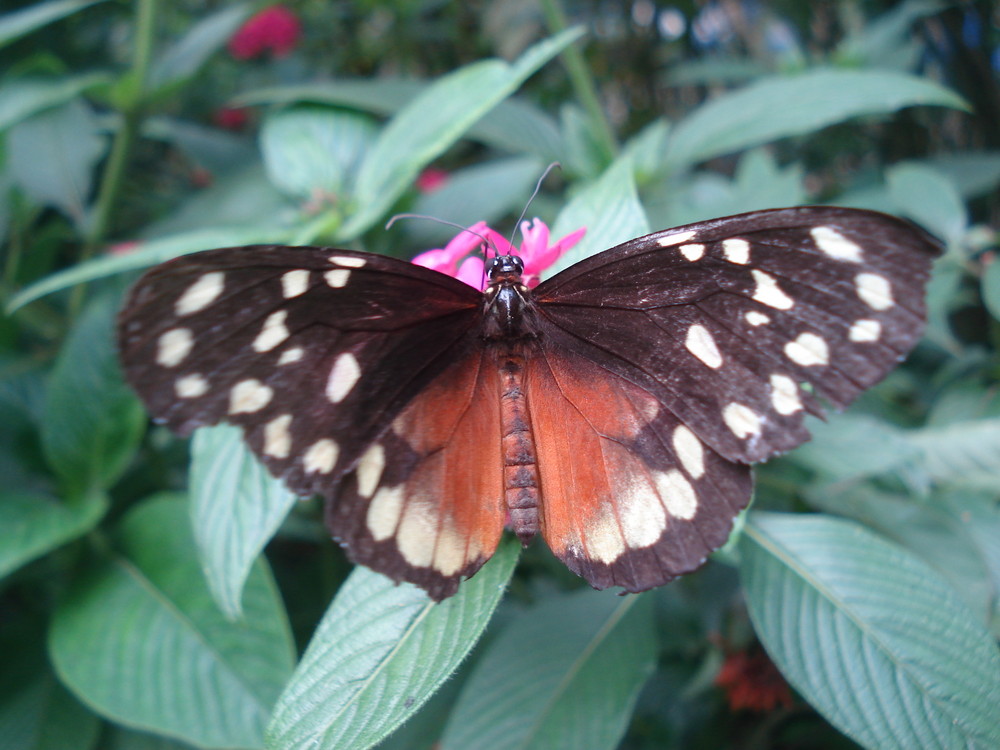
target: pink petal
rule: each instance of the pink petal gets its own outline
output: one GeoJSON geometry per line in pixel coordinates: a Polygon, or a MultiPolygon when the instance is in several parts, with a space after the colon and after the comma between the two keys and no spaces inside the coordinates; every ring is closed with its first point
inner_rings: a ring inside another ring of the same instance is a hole
{"type": "Polygon", "coordinates": [[[464,260],[459,267],[457,274],[455,274],[455,278],[481,291],[485,289],[486,283],[486,279],[484,271],[484,262],[481,258],[475,257],[471,257],[464,260]]]}

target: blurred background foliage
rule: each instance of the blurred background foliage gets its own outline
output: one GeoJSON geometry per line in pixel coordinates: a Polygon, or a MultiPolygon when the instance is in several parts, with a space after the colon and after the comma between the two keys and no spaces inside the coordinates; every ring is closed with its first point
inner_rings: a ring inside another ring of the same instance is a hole
{"type": "Polygon", "coordinates": [[[995,262],[1000,176],[1000,10],[990,2],[816,2],[732,0],[663,3],[550,0],[236,3],[201,0],[12,0],[0,12],[0,370],[0,742],[4,749],[333,748],[831,748],[1000,747],[1000,615],[1000,401],[996,392],[1000,265],[995,262]],[[731,543],[698,573],[640,597],[590,592],[537,544],[519,554],[511,543],[451,601],[432,607],[420,591],[351,567],[326,535],[317,501],[296,502],[247,455],[232,430],[213,427],[184,442],[151,425],[117,372],[112,323],[124,288],[139,270],[183,252],[247,243],[335,244],[405,257],[446,242],[453,230],[423,221],[381,227],[394,211],[417,211],[460,223],[510,227],[549,162],[562,163],[529,210],[564,234],[586,224],[589,234],[568,262],[646,231],[737,212],[802,203],[833,203],[889,211],[919,222],[947,245],[930,288],[928,336],[907,362],[845,414],[814,425],[815,441],[758,469],[756,502],[731,543]]]}

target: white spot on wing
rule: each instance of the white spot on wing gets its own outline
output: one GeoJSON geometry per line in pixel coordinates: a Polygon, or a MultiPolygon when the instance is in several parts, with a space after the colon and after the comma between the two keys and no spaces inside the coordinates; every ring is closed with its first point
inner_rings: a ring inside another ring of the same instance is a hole
{"type": "Polygon", "coordinates": [[[791,309],[794,305],[794,301],[780,289],[775,278],[757,269],[753,269],[752,274],[756,284],[753,299],[763,304],[776,309],[785,310],[791,309]]]}
{"type": "Polygon", "coordinates": [[[265,425],[263,454],[282,459],[289,457],[291,447],[290,426],[293,418],[291,414],[285,414],[273,419],[265,425]]]}
{"type": "Polygon", "coordinates": [[[824,253],[834,259],[839,260],[858,263],[862,261],[862,254],[860,246],[845,237],[839,232],[831,227],[825,226],[811,228],[810,233],[818,248],[824,253]]]}
{"type": "Polygon", "coordinates": [[[175,303],[175,311],[178,316],[188,315],[199,311],[209,306],[221,295],[224,287],[224,272],[210,272],[203,275],[188,288],[175,303]]]}
{"type": "Polygon", "coordinates": [[[716,369],[722,365],[722,357],[710,332],[703,326],[699,324],[693,324],[688,330],[685,341],[685,347],[697,358],[709,367],[716,369]]]}
{"type": "Polygon", "coordinates": [[[278,310],[267,317],[260,332],[253,342],[252,347],[258,353],[269,351],[285,341],[290,335],[285,323],[287,318],[287,310],[278,310]]]}
{"type": "Polygon", "coordinates": [[[309,270],[299,269],[285,272],[281,278],[283,297],[289,299],[299,296],[307,291],[309,283],[309,270]]]}
{"type": "MultiPolygon", "coordinates": [[[[657,490],[642,473],[634,475],[632,482],[621,488],[618,503],[621,528],[627,548],[642,548],[653,544],[659,539],[667,524],[666,510],[657,490]]],[[[617,539],[617,530],[613,531],[617,539]]]]}
{"type": "Polygon", "coordinates": [[[359,363],[355,356],[350,352],[345,352],[338,356],[331,370],[326,387],[326,394],[331,403],[339,403],[345,398],[357,382],[361,374],[359,363]]]}
{"type": "Polygon", "coordinates": [[[367,260],[361,257],[343,256],[330,256],[328,259],[329,262],[340,266],[351,268],[360,268],[366,266],[367,260]]]}
{"type": "Polygon", "coordinates": [[[689,261],[693,262],[699,260],[704,255],[705,247],[703,244],[684,244],[678,248],[680,253],[689,261]]]}
{"type": "Polygon", "coordinates": [[[373,537],[377,541],[382,541],[394,535],[400,519],[404,500],[403,485],[395,487],[382,487],[374,495],[369,505],[366,517],[366,524],[373,537]]]}
{"type": "Polygon", "coordinates": [[[173,367],[181,363],[191,351],[193,344],[192,330],[185,328],[170,329],[158,338],[156,362],[165,367],[173,367]]]}
{"type": "Polygon", "coordinates": [[[327,474],[331,472],[336,464],[339,453],[339,447],[332,439],[324,438],[310,446],[303,456],[303,468],[306,473],[320,473],[327,474]]]}
{"type": "Polygon", "coordinates": [[[618,559],[625,552],[626,547],[614,508],[609,502],[605,502],[588,522],[584,531],[584,541],[587,553],[590,557],[608,565],[618,559]]]}
{"type": "Polygon", "coordinates": [[[703,444],[686,425],[680,425],[673,430],[672,443],[675,453],[686,472],[693,478],[697,479],[704,475],[705,469],[703,444]]]}
{"type": "Polygon", "coordinates": [[[303,347],[292,347],[282,352],[277,364],[280,365],[284,365],[297,362],[302,359],[304,352],[303,347]]]}
{"type": "Polygon", "coordinates": [[[441,575],[450,576],[458,572],[466,562],[466,541],[458,532],[451,523],[442,523],[438,537],[433,559],[432,565],[441,575]]]}
{"type": "Polygon", "coordinates": [[[810,332],[801,333],[795,340],[785,344],[784,351],[787,357],[796,363],[805,367],[817,365],[827,365],[829,361],[829,350],[826,341],[819,336],[810,332]]]}
{"type": "Polygon", "coordinates": [[[248,413],[254,413],[264,408],[271,400],[273,396],[273,390],[256,379],[247,379],[236,384],[230,391],[230,399],[229,414],[248,413]]]}
{"type": "Polygon", "coordinates": [[[678,232],[666,235],[657,239],[657,244],[663,247],[668,247],[683,243],[692,238],[696,232],[692,230],[687,230],[689,231],[678,232]]]}
{"type": "Polygon", "coordinates": [[[749,262],[750,250],[750,243],[744,239],[734,238],[725,240],[722,242],[724,258],[731,263],[744,265],[749,262]]]}
{"type": "Polygon", "coordinates": [[[408,563],[416,567],[429,567],[434,559],[435,544],[438,533],[437,515],[430,507],[411,498],[404,509],[401,520],[396,531],[396,539],[399,551],[408,563]]]}
{"type": "Polygon", "coordinates": [[[732,402],[723,409],[723,420],[736,437],[743,439],[759,434],[761,429],[760,416],[747,406],[736,402],[732,402]]]}
{"type": "Polygon", "coordinates": [[[873,309],[881,311],[891,308],[894,304],[890,282],[885,277],[871,273],[860,273],[855,278],[856,290],[860,299],[873,309]]]}
{"type": "Polygon", "coordinates": [[[356,470],[357,474],[357,490],[359,495],[365,498],[370,498],[378,485],[385,466],[385,453],[381,444],[375,443],[367,449],[360,459],[356,470]]]}
{"type": "Polygon", "coordinates": [[[205,394],[208,390],[208,382],[201,374],[193,374],[178,379],[175,383],[175,392],[178,397],[186,399],[199,397],[205,394]]]}
{"type": "Polygon", "coordinates": [[[659,493],[668,511],[672,516],[685,520],[690,520],[696,515],[698,503],[696,494],[690,483],[677,469],[664,472],[655,472],[654,475],[659,493]]]}
{"type": "Polygon", "coordinates": [[[851,327],[848,334],[849,338],[852,342],[864,343],[877,341],[881,335],[881,325],[879,321],[871,319],[858,319],[851,327]]]}
{"type": "Polygon", "coordinates": [[[801,410],[802,406],[796,382],[787,376],[779,374],[772,374],[770,378],[772,405],[779,414],[787,416],[801,410]]]}
{"type": "Polygon", "coordinates": [[[327,284],[333,288],[342,288],[347,284],[351,271],[347,269],[336,269],[327,272],[324,274],[324,278],[327,284]]]}
{"type": "Polygon", "coordinates": [[[746,312],[744,317],[749,324],[754,327],[770,323],[770,316],[755,310],[750,311],[746,312]]]}

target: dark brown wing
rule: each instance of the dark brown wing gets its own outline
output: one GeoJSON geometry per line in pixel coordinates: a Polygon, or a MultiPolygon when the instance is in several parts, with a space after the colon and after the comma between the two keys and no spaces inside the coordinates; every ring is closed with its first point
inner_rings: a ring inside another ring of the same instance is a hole
{"type": "Polygon", "coordinates": [[[118,321],[121,358],[127,378],[155,417],[181,433],[223,421],[241,426],[254,453],[296,493],[333,495],[337,483],[414,396],[466,350],[475,349],[480,293],[465,284],[436,272],[384,256],[335,249],[259,246],[215,250],[177,258],[150,271],[134,286],[118,321]]]}
{"type": "Polygon", "coordinates": [[[821,413],[814,391],[840,408],[885,376],[919,339],[924,325],[924,287],[940,245],[914,225],[883,214],[852,209],[808,207],[749,213],[685,226],[638,238],[583,261],[538,286],[535,293],[550,341],[649,391],[660,405],[714,450],[732,461],[753,462],[790,449],[809,438],[802,419],[806,412],[821,413]]]}

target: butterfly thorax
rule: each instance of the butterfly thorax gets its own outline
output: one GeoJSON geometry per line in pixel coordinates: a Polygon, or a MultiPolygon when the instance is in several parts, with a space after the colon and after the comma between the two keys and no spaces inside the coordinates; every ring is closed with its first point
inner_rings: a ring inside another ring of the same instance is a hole
{"type": "Polygon", "coordinates": [[[501,255],[491,261],[487,270],[489,284],[484,294],[482,337],[488,340],[504,339],[511,340],[537,337],[538,331],[535,306],[529,295],[530,291],[523,281],[523,262],[521,258],[511,255],[501,255]]]}

